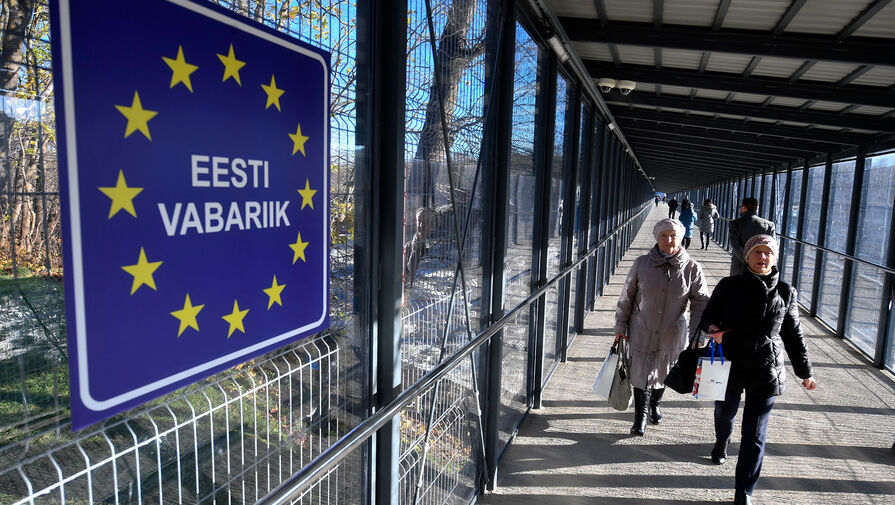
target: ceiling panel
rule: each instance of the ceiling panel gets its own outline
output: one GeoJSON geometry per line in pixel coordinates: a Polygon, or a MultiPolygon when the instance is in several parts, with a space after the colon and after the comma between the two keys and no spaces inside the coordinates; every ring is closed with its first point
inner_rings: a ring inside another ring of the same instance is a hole
{"type": "Polygon", "coordinates": [[[735,54],[715,52],[711,54],[706,70],[710,72],[721,72],[738,74],[742,74],[752,60],[752,56],[735,54]]]}
{"type": "Polygon", "coordinates": [[[585,42],[574,42],[570,45],[571,49],[577,53],[581,59],[586,60],[606,61],[611,62],[612,58],[608,44],[585,42]]]}
{"type": "Polygon", "coordinates": [[[653,0],[606,0],[605,3],[607,14],[611,20],[640,22],[651,23],[653,20],[653,0]]]}
{"type": "Polygon", "coordinates": [[[754,70],[753,75],[758,76],[789,78],[802,65],[803,61],[785,58],[767,57],[763,57],[754,70]]]}
{"type": "MultiPolygon", "coordinates": [[[[620,45],[616,47],[623,62],[633,64],[654,66],[655,63],[654,52],[653,48],[641,46],[620,45]]],[[[663,66],[665,63],[665,59],[663,55],[663,66]]]]}
{"type": "Polygon", "coordinates": [[[804,105],[804,103],[807,101],[799,99],[786,97],[774,97],[771,103],[776,106],[798,108],[804,105]]]}
{"type": "Polygon", "coordinates": [[[697,51],[674,49],[663,49],[662,54],[662,59],[663,67],[688,69],[693,68],[697,68],[702,57],[703,52],[697,51]]]}
{"type": "Polygon", "coordinates": [[[726,99],[729,94],[728,92],[723,91],[700,89],[696,91],[696,96],[700,98],[705,98],[716,99],[721,100],[726,99]]]}
{"type": "Polygon", "coordinates": [[[667,0],[664,2],[663,19],[665,24],[702,26],[706,27],[711,26],[714,18],[718,3],[716,0],[667,0]]]}
{"type": "Polygon", "coordinates": [[[855,114],[874,115],[882,115],[891,112],[895,109],[884,108],[880,107],[866,106],[860,106],[850,112],[855,114]]]}
{"type": "MultiPolygon", "coordinates": [[[[875,66],[866,73],[852,81],[852,84],[873,86],[888,87],[892,86],[895,81],[895,66],[875,66]]],[[[893,60],[895,60],[895,54],[893,54],[893,60]]]]}
{"type": "Polygon", "coordinates": [[[810,81],[817,81],[833,83],[837,82],[862,66],[857,64],[850,64],[834,62],[820,61],[813,66],[799,79],[810,81]]]}
{"type": "Polygon", "coordinates": [[[853,36],[862,37],[874,37],[895,38],[895,3],[890,3],[869,20],[854,33],[853,36]]]}
{"type": "Polygon", "coordinates": [[[790,0],[749,0],[745,1],[732,1],[722,26],[723,28],[744,29],[770,31],[789,6],[790,0]]]}
{"type": "Polygon", "coordinates": [[[808,0],[787,28],[785,32],[792,32],[833,35],[838,33],[868,5],[869,1],[841,0],[808,0]]]}
{"type": "Polygon", "coordinates": [[[763,103],[766,99],[768,95],[758,95],[756,94],[744,93],[739,92],[734,94],[733,101],[737,102],[756,103],[763,103]]]}
{"type": "Polygon", "coordinates": [[[557,16],[562,16],[588,18],[596,18],[596,11],[593,0],[566,0],[551,2],[551,7],[557,16]]]}

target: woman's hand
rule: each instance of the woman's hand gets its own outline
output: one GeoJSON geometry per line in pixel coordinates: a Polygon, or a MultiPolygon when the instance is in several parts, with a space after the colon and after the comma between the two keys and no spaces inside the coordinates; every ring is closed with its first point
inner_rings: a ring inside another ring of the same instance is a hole
{"type": "Polygon", "coordinates": [[[802,384],[805,389],[810,391],[816,389],[817,385],[816,380],[812,377],[808,377],[810,378],[803,379],[802,384]]]}
{"type": "Polygon", "coordinates": [[[711,324],[708,328],[708,332],[710,336],[716,344],[722,344],[722,338],[723,334],[730,330],[721,330],[716,324],[711,324]]]}
{"type": "Polygon", "coordinates": [[[625,335],[620,333],[615,333],[615,338],[613,342],[613,345],[616,345],[618,343],[619,339],[623,339],[627,340],[629,338],[625,335]]]}

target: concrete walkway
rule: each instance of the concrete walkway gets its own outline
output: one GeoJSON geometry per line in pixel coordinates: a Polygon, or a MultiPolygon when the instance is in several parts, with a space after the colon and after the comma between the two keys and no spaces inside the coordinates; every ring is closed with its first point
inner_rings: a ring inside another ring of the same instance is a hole
{"type": "MultiPolygon", "coordinates": [[[[568,360],[557,368],[544,394],[544,408],[531,412],[499,466],[498,489],[479,498],[477,504],[622,504],[719,503],[732,501],[741,408],[726,465],[713,465],[708,457],[713,441],[713,404],[668,390],[663,401],[665,421],[657,426],[648,424],[644,438],[628,435],[634,413],[617,411],[592,398],[591,383],[611,344],[616,299],[633,260],[653,246],[652,224],[668,214],[665,205],[654,208],[606,290],[571,347],[568,360]]],[[[819,388],[811,393],[803,389],[789,366],[789,389],[777,399],[771,416],[764,468],[753,499],[760,504],[895,504],[895,458],[890,449],[895,438],[895,379],[892,374],[872,368],[865,357],[809,317],[802,319],[819,388]]],[[[729,254],[714,243],[708,251],[699,250],[698,235],[689,251],[703,265],[711,287],[729,272],[729,254]]]]}

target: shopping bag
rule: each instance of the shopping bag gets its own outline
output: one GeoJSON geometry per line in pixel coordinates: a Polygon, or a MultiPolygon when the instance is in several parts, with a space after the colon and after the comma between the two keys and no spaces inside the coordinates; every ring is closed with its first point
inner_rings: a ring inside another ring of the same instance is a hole
{"type": "Polygon", "coordinates": [[[627,353],[625,347],[624,339],[619,339],[618,352],[619,359],[613,378],[608,397],[608,402],[610,406],[616,410],[623,411],[627,410],[631,404],[633,393],[629,375],[629,369],[627,363],[627,353]]]}
{"type": "Polygon", "coordinates": [[[715,346],[713,340],[710,344],[710,356],[699,358],[692,393],[697,400],[713,401],[725,399],[731,365],[730,361],[724,359],[721,343],[715,346]]]}
{"type": "Polygon", "coordinates": [[[664,385],[681,394],[688,394],[692,392],[699,358],[707,355],[708,346],[698,347],[698,337],[699,331],[697,328],[694,333],[685,349],[681,351],[676,362],[669,371],[664,381],[664,385]]]}
{"type": "Polygon", "coordinates": [[[593,384],[593,393],[600,399],[608,399],[615,371],[618,365],[619,359],[616,346],[613,346],[610,350],[599,371],[593,384]]]}

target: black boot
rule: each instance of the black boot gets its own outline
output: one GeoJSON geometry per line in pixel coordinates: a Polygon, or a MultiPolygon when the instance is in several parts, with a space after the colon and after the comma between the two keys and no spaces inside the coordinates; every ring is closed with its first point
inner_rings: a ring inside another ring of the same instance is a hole
{"type": "Polygon", "coordinates": [[[648,411],[649,415],[649,421],[653,424],[657,424],[661,423],[663,416],[659,407],[659,403],[662,398],[665,388],[655,389],[650,391],[649,407],[648,411]]]}
{"type": "Polygon", "coordinates": [[[633,388],[634,404],[635,404],[634,409],[635,416],[634,423],[630,431],[630,434],[639,436],[643,436],[646,423],[647,412],[650,392],[648,389],[633,388]]]}
{"type": "Polygon", "coordinates": [[[711,459],[713,463],[717,465],[721,465],[726,462],[727,452],[727,441],[716,441],[711,452],[711,459]]]}
{"type": "Polygon", "coordinates": [[[734,505],[752,505],[753,503],[750,496],[744,493],[736,492],[734,499],[734,505]]]}

